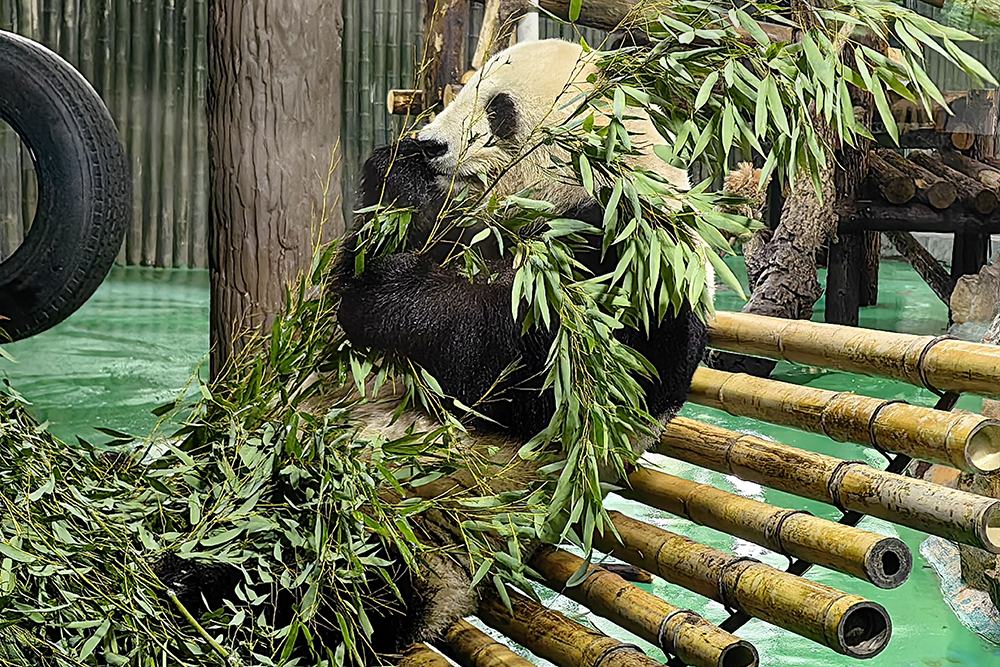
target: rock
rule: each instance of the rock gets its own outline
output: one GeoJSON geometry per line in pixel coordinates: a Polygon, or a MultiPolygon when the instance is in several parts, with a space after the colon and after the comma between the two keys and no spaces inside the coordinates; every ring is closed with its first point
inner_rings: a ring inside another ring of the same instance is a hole
{"type": "Polygon", "coordinates": [[[969,275],[959,278],[952,293],[950,305],[954,322],[958,323],[977,322],[988,322],[994,319],[997,315],[1000,302],[1000,266],[996,262],[982,268],[977,275],[969,275]]]}

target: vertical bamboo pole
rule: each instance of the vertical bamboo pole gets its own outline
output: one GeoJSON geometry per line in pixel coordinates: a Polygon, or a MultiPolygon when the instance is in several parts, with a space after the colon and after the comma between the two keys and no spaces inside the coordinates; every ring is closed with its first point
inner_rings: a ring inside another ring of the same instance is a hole
{"type": "MultiPolygon", "coordinates": [[[[103,3],[99,4],[95,3],[82,8],[78,20],[78,32],[74,31],[68,22],[71,16],[67,15],[67,33],[71,32],[78,35],[78,45],[77,49],[78,61],[78,69],[97,91],[102,96],[105,91],[101,90],[100,83],[95,75],[96,71],[95,58],[99,57],[100,53],[98,46],[98,19],[103,10],[103,3]]],[[[67,5],[75,5],[76,0],[68,0],[67,5]]]]}
{"type": "Polygon", "coordinates": [[[701,667],[751,667],[757,665],[758,656],[753,646],[710,623],[694,612],[680,609],[626,581],[619,576],[599,567],[591,567],[589,575],[577,585],[567,587],[570,578],[585,565],[583,559],[568,552],[554,547],[546,547],[532,558],[530,566],[539,574],[546,585],[590,609],[594,613],[609,619],[622,628],[660,647],[665,653],[678,656],[686,665],[701,667]]]}
{"type": "Polygon", "coordinates": [[[86,4],[85,11],[92,11],[96,14],[97,48],[97,56],[95,64],[95,85],[99,90],[109,110],[113,109],[113,101],[117,91],[113,90],[114,73],[116,61],[114,56],[115,50],[115,0],[106,0],[99,5],[100,11],[89,10],[86,4]]]}
{"type": "Polygon", "coordinates": [[[175,193],[176,231],[174,239],[174,266],[191,266],[191,196],[194,186],[191,159],[193,143],[192,104],[193,72],[193,0],[181,0],[181,9],[178,15],[180,22],[177,45],[179,61],[179,97],[177,141],[178,151],[177,187],[175,193]]]}
{"type": "Polygon", "coordinates": [[[175,210],[176,147],[178,115],[177,96],[177,21],[176,0],[166,0],[163,7],[162,24],[162,67],[164,75],[160,83],[163,91],[162,138],[162,164],[160,177],[157,182],[161,204],[160,209],[160,221],[157,245],[157,265],[163,267],[174,267],[174,235],[177,222],[175,210]]]}
{"type": "Polygon", "coordinates": [[[195,88],[193,116],[195,121],[195,149],[193,155],[195,174],[195,182],[192,219],[192,262],[196,268],[207,268],[208,264],[207,256],[208,186],[208,151],[206,94],[207,86],[207,0],[195,0],[196,18],[194,33],[195,39],[195,88]]]}
{"type": "Polygon", "coordinates": [[[359,3],[347,1],[343,5],[344,16],[343,61],[343,95],[344,113],[342,121],[341,142],[344,159],[344,195],[343,210],[346,222],[350,223],[356,203],[354,194],[360,166],[359,145],[359,111],[358,107],[359,87],[358,37],[359,33],[359,3]]]}
{"type": "MultiPolygon", "coordinates": [[[[359,78],[359,115],[361,120],[360,155],[362,160],[371,153],[375,143],[374,134],[375,127],[373,114],[374,106],[373,100],[366,95],[374,89],[373,59],[374,41],[374,12],[371,2],[361,2],[359,12],[360,18],[361,34],[359,78]]],[[[377,100],[380,105],[382,100],[377,100]]]]}
{"type": "MultiPolygon", "coordinates": [[[[130,163],[133,169],[135,164],[131,162],[132,150],[131,146],[132,140],[131,126],[133,121],[129,108],[131,93],[130,86],[134,83],[129,76],[131,45],[131,21],[130,0],[114,0],[114,22],[113,26],[114,36],[114,64],[110,90],[114,90],[111,100],[111,109],[120,135],[130,157],[130,163]]],[[[123,266],[131,263],[128,251],[129,241],[127,237],[132,233],[129,228],[122,243],[117,262],[123,266]]],[[[134,216],[135,203],[133,201],[133,216],[132,225],[136,224],[134,216]]],[[[137,197],[134,189],[133,198],[137,197]]]]}
{"type": "Polygon", "coordinates": [[[374,141],[375,145],[381,145],[388,142],[387,114],[383,102],[386,98],[387,92],[387,74],[386,41],[388,29],[387,0],[373,0],[374,6],[373,75],[371,94],[375,137],[374,141]]]}
{"type": "Polygon", "coordinates": [[[535,667],[531,663],[506,646],[495,640],[465,620],[459,620],[447,630],[444,640],[438,646],[446,655],[454,660],[462,667],[535,667]]]}
{"type": "Polygon", "coordinates": [[[60,47],[60,38],[64,0],[47,0],[42,3],[42,14],[43,20],[42,25],[41,42],[54,51],[58,52],[60,47]]]}
{"type": "Polygon", "coordinates": [[[165,0],[150,1],[147,11],[147,39],[150,58],[146,75],[149,79],[148,131],[145,138],[145,172],[143,182],[143,195],[148,203],[143,231],[143,263],[149,266],[162,266],[159,244],[159,228],[166,223],[161,217],[161,182],[163,171],[162,157],[163,153],[164,84],[163,59],[163,17],[165,0]]]}
{"type": "Polygon", "coordinates": [[[508,590],[513,615],[494,592],[485,592],[480,603],[478,614],[484,622],[527,648],[533,653],[554,663],[560,667],[660,667],[660,663],[648,657],[636,647],[628,645],[569,619],[561,613],[548,609],[512,590],[508,590]]]}
{"type": "Polygon", "coordinates": [[[57,20],[61,19],[61,25],[59,31],[59,53],[71,64],[78,65],[80,56],[79,49],[80,13],[79,0],[65,0],[61,17],[57,17],[57,20]]]}
{"type": "MultiPolygon", "coordinates": [[[[387,41],[386,49],[388,64],[386,81],[388,89],[402,88],[402,83],[400,79],[401,60],[407,56],[401,51],[402,27],[401,0],[388,0],[387,14],[388,18],[387,41]]],[[[390,140],[394,140],[398,132],[400,124],[395,117],[387,115],[387,129],[390,134],[390,140]]]]}
{"type": "Polygon", "coordinates": [[[20,141],[18,135],[5,123],[0,120],[0,261],[10,256],[20,245],[23,237],[22,224],[22,197],[21,180],[20,141]]]}
{"type": "Polygon", "coordinates": [[[147,71],[149,37],[147,27],[148,3],[143,0],[131,0],[129,10],[130,24],[129,75],[128,89],[130,94],[128,113],[129,125],[128,151],[131,159],[133,187],[133,212],[131,225],[127,233],[127,262],[131,265],[143,264],[144,226],[148,208],[143,186],[146,169],[144,154],[145,139],[150,129],[147,122],[149,98],[147,71]]]}

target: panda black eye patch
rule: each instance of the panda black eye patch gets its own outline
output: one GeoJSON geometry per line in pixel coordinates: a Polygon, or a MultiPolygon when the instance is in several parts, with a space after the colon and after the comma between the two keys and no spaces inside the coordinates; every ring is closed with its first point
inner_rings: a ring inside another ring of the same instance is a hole
{"type": "Polygon", "coordinates": [[[508,141],[513,140],[516,134],[518,121],[518,112],[514,101],[508,93],[498,93],[487,102],[486,109],[491,131],[497,139],[508,141]]]}

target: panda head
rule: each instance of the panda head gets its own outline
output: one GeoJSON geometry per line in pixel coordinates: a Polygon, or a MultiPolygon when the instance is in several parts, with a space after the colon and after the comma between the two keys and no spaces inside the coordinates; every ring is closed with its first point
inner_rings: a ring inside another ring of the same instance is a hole
{"type": "MultiPolygon", "coordinates": [[[[580,45],[557,39],[521,43],[492,57],[465,85],[450,105],[414,136],[405,138],[396,144],[376,148],[364,166],[361,194],[362,207],[389,203],[417,209],[416,232],[426,232],[435,222],[450,193],[485,187],[501,198],[528,189],[535,198],[553,203],[556,213],[565,213],[590,199],[586,192],[571,176],[555,166],[553,146],[542,143],[540,128],[556,126],[567,119],[591,90],[599,73],[592,54],[586,54],[580,45]]],[[[635,165],[660,173],[677,187],[688,187],[687,172],[667,165],[653,154],[653,145],[664,142],[644,113],[633,109],[636,118],[625,123],[640,154],[632,158],[635,165]]]]}

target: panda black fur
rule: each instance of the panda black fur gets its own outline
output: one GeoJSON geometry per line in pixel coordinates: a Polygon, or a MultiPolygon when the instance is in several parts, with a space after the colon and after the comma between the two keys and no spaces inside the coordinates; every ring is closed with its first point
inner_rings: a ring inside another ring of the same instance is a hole
{"type": "MultiPolygon", "coordinates": [[[[517,447],[546,427],[554,410],[553,395],[539,390],[553,333],[536,328],[523,335],[510,310],[514,270],[511,256],[488,256],[493,279],[471,281],[440,263],[448,248],[440,252],[406,250],[367,262],[362,275],[355,275],[350,236],[341,255],[339,322],[353,345],[403,356],[434,374],[445,393],[480,411],[493,422],[476,423],[472,438],[503,444],[494,458],[501,466],[516,457],[517,447]],[[519,359],[521,368],[480,403],[505,368],[519,359]]],[[[360,202],[364,207],[391,203],[416,209],[408,248],[421,248],[439,217],[449,192],[481,183],[480,173],[500,198],[532,187],[535,197],[555,204],[557,213],[600,226],[604,212],[581,186],[553,169],[551,148],[530,140],[536,126],[558,124],[570,114],[573,99],[593,88],[586,78],[597,71],[578,45],[554,39],[517,45],[495,56],[466,84],[455,100],[415,136],[375,150],[364,166],[360,202]]],[[[641,380],[649,412],[665,422],[681,408],[706,344],[705,325],[686,307],[645,333],[624,329],[618,338],[644,355],[657,368],[658,380],[641,380]]],[[[428,578],[409,583],[414,599],[408,614],[399,618],[390,641],[377,641],[382,649],[424,639],[444,631],[457,617],[474,612],[477,597],[469,589],[470,574],[461,563],[450,561],[426,568],[428,578]]],[[[634,144],[643,147],[635,165],[661,174],[678,187],[687,188],[687,173],[664,164],[653,154],[652,145],[664,142],[643,116],[627,123],[634,144]]],[[[394,422],[395,401],[365,405],[368,427],[398,438],[415,422],[430,428],[425,415],[410,414],[394,422]]],[[[602,265],[598,248],[578,258],[597,274],[612,270],[618,259],[611,252],[602,265]]],[[[522,462],[519,474],[533,475],[533,468],[522,462]]],[[[635,443],[643,451],[649,443],[635,443]]]]}

